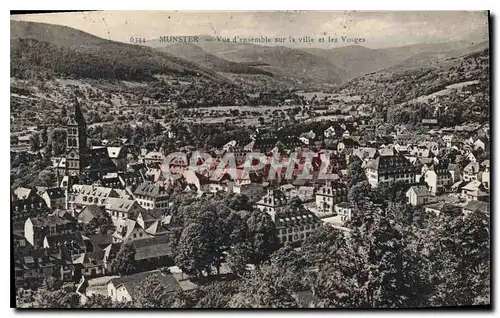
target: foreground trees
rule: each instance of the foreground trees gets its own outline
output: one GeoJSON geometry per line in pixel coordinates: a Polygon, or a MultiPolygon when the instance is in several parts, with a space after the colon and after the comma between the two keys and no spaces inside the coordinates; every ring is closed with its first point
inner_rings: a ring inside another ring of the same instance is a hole
{"type": "Polygon", "coordinates": [[[247,263],[259,266],[279,247],[279,241],[275,233],[274,224],[267,214],[256,211],[250,212],[238,209],[251,207],[245,198],[238,197],[232,198],[227,198],[217,202],[205,202],[206,205],[195,214],[191,211],[183,210],[184,216],[183,220],[184,228],[176,245],[176,264],[188,274],[201,278],[211,276],[213,268],[219,275],[222,262],[226,261],[233,270],[236,275],[241,275],[245,272],[247,263]]]}
{"type": "Polygon", "coordinates": [[[121,247],[116,257],[111,264],[112,271],[120,275],[124,276],[133,274],[138,271],[137,264],[135,257],[135,249],[133,245],[129,243],[124,243],[121,247]]]}
{"type": "Polygon", "coordinates": [[[490,271],[489,256],[489,216],[478,212],[467,215],[447,213],[427,219],[424,227],[420,228],[414,225],[397,221],[388,216],[383,216],[375,211],[366,211],[352,220],[352,232],[342,232],[326,227],[308,239],[303,247],[303,251],[313,270],[307,272],[306,280],[311,291],[329,307],[377,307],[410,308],[430,306],[448,306],[489,304],[489,275],[490,271]]]}
{"type": "MultiPolygon", "coordinates": [[[[198,289],[187,292],[171,291],[154,277],[148,278],[140,288],[139,296],[129,304],[111,304],[106,297],[90,297],[85,304],[79,304],[74,292],[62,292],[53,288],[54,282],[48,280],[37,298],[42,307],[84,307],[89,308],[114,306],[152,308],[292,308],[306,306],[333,308],[410,308],[490,304],[490,249],[489,214],[477,212],[464,215],[460,209],[445,210],[438,215],[424,214],[412,207],[397,204],[383,210],[361,202],[354,218],[347,224],[351,231],[343,231],[327,225],[319,229],[304,242],[299,250],[287,245],[277,248],[272,223],[265,213],[232,210],[223,198],[219,203],[206,205],[206,209],[184,219],[186,223],[178,241],[176,262],[185,272],[198,278],[198,289]],[[234,275],[213,275],[222,262],[228,263],[234,275]],[[296,296],[306,293],[315,301],[305,305],[296,296]]],[[[113,265],[124,275],[134,271],[133,247],[124,245],[113,265]]]]}

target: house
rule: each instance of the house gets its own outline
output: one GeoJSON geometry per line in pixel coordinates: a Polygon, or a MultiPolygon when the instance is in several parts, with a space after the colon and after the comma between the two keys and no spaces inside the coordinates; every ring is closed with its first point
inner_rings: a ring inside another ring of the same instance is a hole
{"type": "Polygon", "coordinates": [[[297,190],[297,195],[302,202],[305,202],[313,200],[315,196],[314,193],[315,188],[312,186],[299,186],[297,190]]]}
{"type": "Polygon", "coordinates": [[[437,202],[426,205],[424,208],[425,213],[433,213],[437,215],[445,211],[455,210],[457,211],[461,209],[461,206],[451,203],[443,201],[439,201],[441,202],[437,202]]]}
{"type": "Polygon", "coordinates": [[[302,242],[314,232],[317,228],[321,227],[323,223],[319,218],[306,208],[301,205],[296,206],[292,205],[286,209],[282,209],[275,213],[270,213],[272,219],[275,224],[276,232],[281,244],[288,242],[294,243],[302,242]]]}
{"type": "MultiPolygon", "coordinates": [[[[231,169],[224,168],[223,170],[217,169],[210,172],[210,176],[205,187],[205,190],[210,193],[228,192],[232,192],[232,190],[234,183],[232,180],[232,173],[231,169]]],[[[233,170],[236,171],[238,170],[233,170]]]]}
{"type": "Polygon", "coordinates": [[[115,259],[116,256],[120,250],[122,243],[118,242],[114,243],[111,243],[102,249],[104,253],[103,258],[103,263],[105,271],[106,272],[112,271],[111,270],[111,263],[113,259],[115,259]]]}
{"type": "Polygon", "coordinates": [[[428,186],[430,192],[434,195],[444,193],[445,189],[452,185],[452,181],[450,172],[447,168],[441,165],[431,165],[424,175],[424,181],[428,186]]]}
{"type": "Polygon", "coordinates": [[[480,178],[480,180],[485,188],[485,189],[489,189],[490,181],[490,172],[488,168],[487,167],[484,171],[479,174],[480,178]]]}
{"type": "Polygon", "coordinates": [[[294,243],[304,241],[315,230],[322,225],[321,220],[309,210],[305,208],[300,204],[293,204],[289,205],[285,195],[279,190],[268,190],[268,192],[256,205],[257,209],[270,215],[275,225],[277,235],[281,243],[289,242],[294,243]]]}
{"type": "Polygon", "coordinates": [[[368,163],[365,171],[367,178],[371,186],[376,187],[380,182],[393,183],[399,182],[402,183],[411,184],[415,182],[415,168],[409,161],[409,160],[392,147],[386,147],[379,150],[379,156],[368,163]]]}
{"type": "Polygon", "coordinates": [[[165,157],[161,152],[155,151],[153,151],[148,153],[144,156],[143,162],[147,165],[145,166],[149,167],[154,166],[156,167],[160,167],[165,161],[165,157]]]}
{"type": "Polygon", "coordinates": [[[171,216],[164,216],[162,212],[158,210],[148,210],[139,214],[136,220],[139,225],[151,236],[158,236],[167,234],[170,231],[167,227],[167,220],[171,218],[171,216]]]}
{"type": "Polygon", "coordinates": [[[71,249],[76,251],[77,254],[82,253],[86,250],[86,246],[83,235],[79,231],[70,232],[50,235],[45,236],[42,247],[49,249],[54,249],[67,244],[71,244],[71,249]]]}
{"type": "Polygon", "coordinates": [[[350,220],[352,217],[352,206],[347,202],[342,202],[334,205],[334,214],[337,219],[339,219],[335,222],[330,221],[329,223],[338,223],[336,224],[342,225],[346,222],[350,220]]]}
{"type": "Polygon", "coordinates": [[[473,181],[478,179],[478,174],[480,170],[480,166],[479,163],[474,161],[475,162],[471,162],[464,168],[462,177],[464,181],[473,181]]]}
{"type": "Polygon", "coordinates": [[[121,147],[106,147],[108,154],[109,157],[116,167],[117,171],[125,171],[127,167],[127,157],[126,153],[125,148],[121,147]]]}
{"type": "Polygon", "coordinates": [[[442,137],[443,141],[446,143],[446,147],[449,148],[453,148],[451,147],[460,145],[460,142],[456,136],[451,134],[452,135],[446,135],[442,137]]]}
{"type": "Polygon", "coordinates": [[[482,201],[488,201],[489,199],[489,195],[487,191],[481,182],[477,180],[472,180],[474,181],[471,181],[461,188],[461,196],[468,202],[475,200],[482,201]]]}
{"type": "Polygon", "coordinates": [[[121,219],[131,219],[135,220],[140,213],[146,210],[136,201],[132,199],[118,198],[111,197],[106,200],[105,209],[107,213],[111,216],[113,220],[118,218],[121,219]]]}
{"type": "Polygon", "coordinates": [[[292,184],[285,184],[281,186],[280,185],[280,190],[284,193],[287,199],[289,200],[295,197],[297,197],[297,191],[296,187],[292,184]]]}
{"type": "Polygon", "coordinates": [[[81,254],[73,260],[73,265],[75,269],[75,278],[84,277],[93,277],[104,276],[106,273],[106,269],[103,261],[104,251],[100,250],[95,252],[83,253],[81,254]]]}
{"type": "Polygon", "coordinates": [[[336,131],[335,127],[331,126],[325,130],[324,133],[324,137],[327,139],[335,138],[336,136],[336,131]]]}
{"type": "Polygon", "coordinates": [[[484,151],[489,151],[489,142],[486,140],[482,138],[478,138],[474,143],[473,146],[475,151],[476,151],[480,149],[484,151]]]}
{"type": "Polygon", "coordinates": [[[475,212],[488,213],[489,213],[489,204],[488,202],[478,201],[471,201],[466,205],[464,206],[462,210],[464,214],[467,214],[475,212]]]}
{"type": "Polygon", "coordinates": [[[95,205],[97,204],[91,204],[93,205],[88,205],[84,207],[76,217],[77,222],[80,223],[86,224],[90,222],[97,216],[106,213],[106,211],[103,206],[95,205]]]}
{"type": "Polygon", "coordinates": [[[56,188],[47,188],[40,192],[40,196],[45,202],[47,206],[50,210],[63,209],[65,208],[66,197],[63,189],[58,187],[54,187],[56,188]]]}
{"type": "Polygon", "coordinates": [[[41,215],[45,215],[50,213],[50,210],[42,197],[40,197],[35,189],[23,188],[19,187],[11,193],[11,200],[12,222],[18,222],[25,221],[29,217],[35,217],[41,215]]]}
{"type": "Polygon", "coordinates": [[[368,161],[375,158],[378,154],[377,149],[372,147],[360,147],[358,148],[353,150],[353,154],[363,161],[368,161]]]}
{"type": "Polygon", "coordinates": [[[132,241],[132,245],[134,246],[136,252],[134,256],[139,268],[143,270],[153,269],[168,266],[174,266],[173,256],[174,258],[172,242],[173,238],[168,235],[161,236],[132,241]]]}
{"type": "Polygon", "coordinates": [[[62,217],[55,213],[36,217],[30,217],[25,221],[24,230],[24,234],[27,242],[28,242],[33,246],[41,246],[45,237],[49,235],[64,234],[74,232],[76,229],[76,221],[65,217],[62,217]]]}
{"type": "Polygon", "coordinates": [[[256,197],[261,197],[264,191],[262,184],[258,183],[235,183],[233,186],[233,193],[239,194],[243,194],[247,196],[251,199],[256,199],[256,197]]]}
{"type": "Polygon", "coordinates": [[[60,265],[58,261],[43,249],[36,250],[23,250],[22,253],[17,253],[14,255],[15,279],[16,287],[24,286],[31,287],[41,284],[45,278],[57,276],[60,269],[60,265]]]}
{"type": "Polygon", "coordinates": [[[91,205],[95,204],[100,205],[106,205],[108,202],[108,198],[123,198],[130,199],[131,195],[125,190],[116,188],[106,187],[91,185],[74,184],[68,191],[67,198],[67,209],[75,212],[75,214],[80,212],[86,205],[91,205]]]}
{"type": "Polygon", "coordinates": [[[342,152],[345,149],[355,149],[359,147],[359,142],[351,137],[346,137],[344,138],[338,142],[337,146],[337,150],[338,152],[342,152]]]}
{"type": "Polygon", "coordinates": [[[31,188],[17,187],[13,192],[13,193],[17,200],[21,200],[32,199],[38,198],[39,196],[36,189],[35,188],[31,188]]]}
{"type": "Polygon", "coordinates": [[[156,184],[149,182],[145,182],[137,186],[134,192],[134,199],[138,202],[140,206],[147,210],[155,209],[159,210],[165,214],[168,207],[169,196],[168,191],[168,185],[160,184],[156,184]]]}
{"type": "Polygon", "coordinates": [[[138,222],[133,220],[120,218],[114,221],[116,229],[112,236],[113,243],[123,243],[129,241],[139,240],[149,238],[150,236],[142,226],[138,222]]]}
{"type": "Polygon", "coordinates": [[[175,292],[182,291],[182,288],[179,283],[173,275],[156,270],[149,272],[144,272],[122,277],[114,278],[109,281],[107,287],[108,295],[114,302],[126,302],[133,301],[137,296],[140,291],[140,286],[142,286],[148,278],[153,277],[159,280],[167,292],[175,292]]]}
{"type": "Polygon", "coordinates": [[[317,210],[323,213],[330,214],[334,214],[334,205],[343,202],[347,201],[347,196],[348,190],[346,185],[341,183],[337,183],[327,182],[325,185],[319,188],[315,195],[316,202],[316,206],[317,210]]]}
{"type": "Polygon", "coordinates": [[[287,197],[285,195],[282,191],[278,190],[268,189],[267,194],[262,197],[256,204],[256,208],[261,211],[270,214],[274,214],[283,210],[286,205],[288,201],[287,197]]]}
{"type": "Polygon", "coordinates": [[[414,206],[423,205],[428,203],[430,199],[432,194],[431,193],[425,186],[421,185],[414,185],[416,186],[411,186],[406,193],[407,201],[407,203],[412,205],[414,206]]]}
{"type": "Polygon", "coordinates": [[[450,172],[451,178],[453,184],[461,180],[461,172],[459,166],[456,164],[449,164],[448,167],[448,171],[450,172]]]}

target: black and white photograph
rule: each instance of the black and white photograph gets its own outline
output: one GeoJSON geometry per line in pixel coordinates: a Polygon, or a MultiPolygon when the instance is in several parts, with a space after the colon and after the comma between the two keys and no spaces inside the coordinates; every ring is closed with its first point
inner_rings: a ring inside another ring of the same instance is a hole
{"type": "Polygon", "coordinates": [[[307,10],[247,11],[101,11],[10,13],[10,263],[11,307],[25,309],[293,309],[492,309],[490,195],[492,187],[491,166],[491,19],[489,11],[317,11],[307,10]]]}

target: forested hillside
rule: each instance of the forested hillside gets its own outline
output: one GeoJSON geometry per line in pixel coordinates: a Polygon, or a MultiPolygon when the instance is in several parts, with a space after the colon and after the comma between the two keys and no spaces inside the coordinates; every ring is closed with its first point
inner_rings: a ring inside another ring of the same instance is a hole
{"type": "Polygon", "coordinates": [[[378,110],[385,113],[396,122],[420,123],[422,119],[437,116],[436,108],[439,108],[440,119],[446,124],[450,125],[476,121],[483,122],[489,118],[489,49],[465,55],[458,58],[453,58],[440,61],[432,67],[393,71],[386,70],[369,74],[353,80],[342,87],[342,91],[354,94],[360,94],[365,102],[370,103],[378,110]]]}
{"type": "Polygon", "coordinates": [[[146,47],[99,39],[89,34],[66,27],[49,25],[38,23],[11,21],[11,77],[24,78],[39,74],[70,76],[81,78],[125,79],[132,80],[151,80],[153,74],[188,74],[202,76],[220,82],[226,81],[224,78],[211,71],[198,66],[181,58],[146,47]],[[76,34],[79,40],[72,39],[76,34]]]}

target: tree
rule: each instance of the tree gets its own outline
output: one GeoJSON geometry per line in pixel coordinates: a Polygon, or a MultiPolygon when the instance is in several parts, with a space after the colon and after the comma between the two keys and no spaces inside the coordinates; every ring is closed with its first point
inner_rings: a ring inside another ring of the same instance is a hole
{"type": "Polygon", "coordinates": [[[111,263],[112,271],[121,275],[130,275],[135,273],[138,271],[137,264],[135,257],[136,252],[134,246],[130,243],[124,243],[121,247],[115,259],[111,263]]]}
{"type": "Polygon", "coordinates": [[[352,205],[356,206],[360,204],[363,200],[368,197],[369,198],[371,194],[371,187],[368,181],[361,181],[361,182],[354,184],[350,189],[349,187],[348,196],[348,200],[352,205]]]}
{"type": "Polygon", "coordinates": [[[349,158],[350,162],[347,169],[347,177],[346,175],[347,183],[348,187],[350,188],[356,184],[358,184],[358,183],[366,180],[366,177],[362,168],[362,162],[357,156],[353,155],[349,158]]]}
{"type": "Polygon", "coordinates": [[[247,240],[251,244],[252,248],[251,263],[256,265],[258,267],[263,262],[267,260],[270,256],[279,246],[279,241],[276,235],[275,225],[268,214],[258,211],[253,211],[246,221],[248,228],[247,240]]]}
{"type": "Polygon", "coordinates": [[[75,292],[73,288],[64,288],[51,291],[42,288],[38,290],[35,296],[35,301],[37,304],[37,308],[80,308],[80,295],[75,292]]]}
{"type": "Polygon", "coordinates": [[[307,263],[302,252],[296,250],[289,245],[285,245],[276,251],[271,255],[270,261],[272,265],[284,270],[281,275],[283,279],[283,285],[290,290],[295,290],[297,291],[305,289],[303,282],[297,277],[304,277],[304,274],[307,263]]]}
{"type": "Polygon", "coordinates": [[[42,287],[46,289],[48,291],[52,291],[60,289],[62,286],[62,282],[56,278],[51,276],[44,279],[42,287]]]}
{"type": "Polygon", "coordinates": [[[252,261],[253,249],[251,245],[247,242],[242,242],[234,245],[228,253],[227,262],[233,273],[238,276],[242,276],[246,273],[246,269],[247,265],[252,261]]]}
{"type": "Polygon", "coordinates": [[[167,308],[171,307],[175,301],[175,291],[171,290],[170,286],[163,283],[158,274],[154,274],[147,277],[137,288],[137,295],[134,299],[133,303],[134,307],[141,308],[167,308]]]}
{"type": "Polygon", "coordinates": [[[226,281],[214,282],[208,285],[199,287],[199,289],[202,295],[199,298],[195,306],[197,308],[229,308],[229,302],[234,295],[238,292],[239,285],[240,283],[238,279],[233,281],[226,281]]]}
{"type": "Polygon", "coordinates": [[[490,304],[490,234],[489,215],[478,211],[465,216],[452,210],[442,212],[427,222],[428,226],[424,229],[423,238],[423,252],[428,261],[425,265],[435,289],[431,299],[431,305],[436,306],[456,306],[486,304],[490,304]]]}
{"type": "Polygon", "coordinates": [[[211,243],[211,234],[209,229],[201,223],[194,222],[187,225],[183,230],[176,249],[176,254],[175,261],[182,270],[188,274],[197,276],[199,278],[203,277],[203,272],[206,272],[209,276],[211,271],[211,266],[214,260],[214,253],[213,246],[211,243]]]}
{"type": "Polygon", "coordinates": [[[249,275],[242,278],[241,284],[237,293],[232,296],[229,302],[229,307],[234,308],[294,308],[299,307],[292,294],[294,292],[288,288],[288,284],[284,282],[283,273],[284,269],[271,263],[266,264],[255,270],[249,273],[249,275]]]}
{"type": "Polygon", "coordinates": [[[100,294],[93,293],[87,298],[84,304],[82,304],[81,308],[114,308],[116,304],[112,301],[111,297],[105,296],[104,296],[100,294]]]}
{"type": "MultiPolygon", "coordinates": [[[[313,293],[329,307],[346,307],[350,308],[367,307],[371,308],[386,307],[415,307],[426,306],[431,289],[428,280],[421,270],[424,261],[393,221],[380,215],[376,210],[372,209],[354,217],[351,226],[352,230],[348,234],[344,232],[323,233],[321,237],[335,239],[330,242],[330,249],[327,244],[321,248],[328,253],[329,260],[319,265],[317,271],[309,272],[308,282],[313,293]]],[[[310,254],[311,246],[303,251],[310,254]]]]}
{"type": "Polygon", "coordinates": [[[30,147],[31,151],[35,151],[35,152],[39,150],[40,148],[40,140],[38,135],[31,135],[30,138],[30,147]]]}
{"type": "Polygon", "coordinates": [[[49,187],[53,186],[56,180],[56,176],[54,170],[50,169],[45,169],[41,171],[40,172],[37,177],[36,184],[42,186],[49,187]]]}

